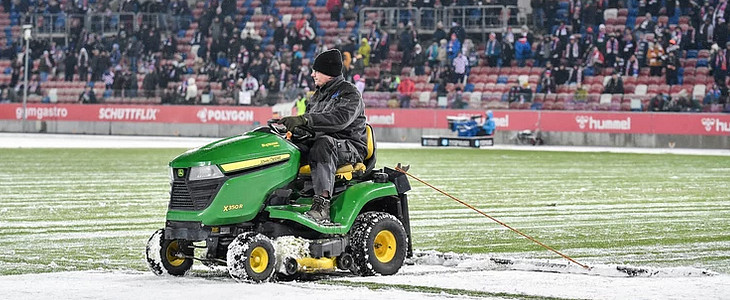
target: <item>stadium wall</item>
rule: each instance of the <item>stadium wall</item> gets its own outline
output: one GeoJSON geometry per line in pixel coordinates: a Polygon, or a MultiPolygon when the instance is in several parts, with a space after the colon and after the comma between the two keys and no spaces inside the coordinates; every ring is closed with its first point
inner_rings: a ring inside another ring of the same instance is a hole
{"type": "MultiPolygon", "coordinates": [[[[494,112],[497,129],[495,144],[515,143],[514,136],[522,130],[540,131],[547,145],[601,146],[703,148],[730,149],[730,115],[722,114],[687,113],[655,113],[499,110],[494,112]]],[[[44,104],[29,104],[27,112],[26,132],[127,135],[189,136],[218,137],[235,135],[265,124],[267,120],[288,112],[276,112],[269,107],[211,106],[111,105],[44,104]]],[[[379,141],[398,142],[419,142],[422,135],[456,135],[448,129],[447,116],[469,116],[479,114],[484,115],[484,111],[472,110],[423,109],[366,109],[368,120],[374,127],[379,141]]],[[[22,106],[18,104],[0,104],[0,132],[22,132],[22,106]]]]}

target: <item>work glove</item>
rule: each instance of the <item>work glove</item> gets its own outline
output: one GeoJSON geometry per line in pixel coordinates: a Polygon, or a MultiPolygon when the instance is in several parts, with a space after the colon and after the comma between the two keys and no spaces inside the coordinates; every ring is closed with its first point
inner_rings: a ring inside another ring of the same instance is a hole
{"type": "Polygon", "coordinates": [[[288,116],[290,117],[285,117],[281,119],[280,119],[279,123],[284,125],[287,129],[288,131],[292,131],[295,127],[302,126],[307,124],[307,119],[302,116],[288,116]]]}

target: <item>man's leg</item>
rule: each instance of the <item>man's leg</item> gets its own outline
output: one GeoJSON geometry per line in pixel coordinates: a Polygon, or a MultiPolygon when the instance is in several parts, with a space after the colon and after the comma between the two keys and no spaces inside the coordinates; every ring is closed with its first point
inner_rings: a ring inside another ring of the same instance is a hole
{"type": "Polygon", "coordinates": [[[307,214],[316,220],[322,222],[329,222],[330,218],[329,214],[330,202],[334,186],[335,172],[338,166],[347,163],[355,163],[358,156],[354,148],[350,143],[343,140],[338,140],[329,136],[322,136],[316,139],[309,152],[309,156],[312,180],[315,194],[312,207],[307,214]]]}

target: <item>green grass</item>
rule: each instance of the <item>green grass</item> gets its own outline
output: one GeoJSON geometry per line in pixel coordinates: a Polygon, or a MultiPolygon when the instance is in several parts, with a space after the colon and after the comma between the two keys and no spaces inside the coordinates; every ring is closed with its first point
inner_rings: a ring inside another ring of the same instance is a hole
{"type": "MultiPolygon", "coordinates": [[[[648,266],[690,266],[708,268],[716,272],[730,273],[730,204],[727,187],[730,180],[730,157],[634,154],[574,153],[461,149],[410,149],[406,150],[378,150],[378,166],[393,166],[399,162],[412,165],[411,173],[582,262],[590,263],[615,263],[648,266]]],[[[153,231],[163,226],[169,193],[167,162],[184,150],[178,149],[2,149],[0,156],[0,275],[69,270],[108,269],[146,269],[144,258],[145,243],[153,231]]],[[[414,245],[416,249],[488,254],[501,257],[519,258],[560,259],[556,255],[412,180],[413,189],[409,194],[414,245]]]]}

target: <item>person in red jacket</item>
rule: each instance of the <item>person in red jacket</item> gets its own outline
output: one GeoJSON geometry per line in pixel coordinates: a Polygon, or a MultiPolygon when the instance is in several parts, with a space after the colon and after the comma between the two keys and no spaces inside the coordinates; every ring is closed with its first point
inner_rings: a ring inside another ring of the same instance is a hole
{"type": "Polygon", "coordinates": [[[410,78],[402,79],[397,89],[399,93],[400,108],[410,108],[410,102],[412,93],[415,91],[415,84],[410,78]]]}

